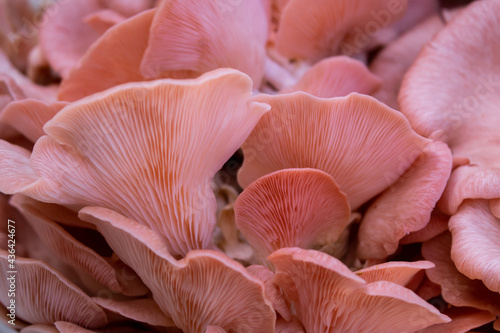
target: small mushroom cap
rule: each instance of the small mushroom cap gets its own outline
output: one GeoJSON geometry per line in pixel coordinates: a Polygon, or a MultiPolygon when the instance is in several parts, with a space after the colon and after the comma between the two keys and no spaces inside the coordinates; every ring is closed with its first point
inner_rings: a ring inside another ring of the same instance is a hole
{"type": "Polygon", "coordinates": [[[389,188],[370,205],[362,220],[358,235],[359,241],[357,252],[359,256],[364,259],[373,258],[384,258],[396,251],[402,238],[410,233],[424,228],[430,220],[431,214],[445,188],[452,169],[452,157],[451,152],[447,145],[441,142],[433,142],[427,146],[409,169],[389,188]]]}
{"type": "Polygon", "coordinates": [[[29,153],[19,148],[0,141],[0,176],[0,189],[5,193],[21,192],[40,201],[62,204],[76,209],[91,205],[96,205],[114,209],[152,228],[166,236],[171,254],[183,256],[191,249],[211,247],[216,205],[214,194],[210,187],[210,180],[244,141],[262,115],[270,109],[268,105],[250,101],[252,85],[249,77],[233,69],[219,69],[192,80],[178,80],[168,79],[122,85],[68,105],[43,127],[47,135],[38,140],[30,160],[29,153]]]}
{"type": "Polygon", "coordinates": [[[86,207],[80,211],[80,218],[88,222],[94,223],[113,249],[123,261],[135,270],[152,292],[153,298],[163,312],[171,318],[177,326],[185,331],[203,333],[209,325],[219,326],[227,331],[270,332],[274,330],[276,316],[271,303],[266,297],[263,283],[249,274],[243,266],[221,253],[208,250],[200,250],[190,251],[184,259],[177,261],[170,254],[163,238],[149,228],[108,209],[97,207],[86,207]]]}
{"type": "Polygon", "coordinates": [[[236,201],[234,207],[237,226],[259,257],[263,259],[276,250],[283,247],[312,247],[318,238],[328,235],[329,241],[335,242],[339,237],[349,222],[350,214],[350,208],[345,194],[340,189],[331,176],[322,171],[314,169],[286,169],[271,173],[258,179],[247,187],[240,195],[236,201]]]}
{"type": "Polygon", "coordinates": [[[313,62],[330,55],[335,55],[340,51],[345,54],[352,55],[359,53],[369,45],[372,36],[379,31],[404,15],[407,7],[407,0],[378,0],[374,1],[354,0],[340,0],[336,1],[324,0],[307,1],[303,0],[289,0],[283,10],[276,40],[276,45],[279,52],[288,58],[309,60],[313,62]]]}
{"type": "Polygon", "coordinates": [[[313,168],[321,170],[331,175],[346,195],[353,210],[388,187],[407,170],[429,141],[415,133],[411,128],[406,118],[400,113],[387,107],[371,97],[354,93],[345,97],[322,99],[300,92],[272,96],[258,95],[253,100],[271,105],[271,111],[264,115],[243,145],[244,161],[238,175],[238,182],[244,188],[258,178],[277,170],[289,168],[313,168]]]}
{"type": "Polygon", "coordinates": [[[147,46],[147,37],[156,10],[149,10],[122,22],[109,29],[92,45],[69,75],[63,79],[58,94],[59,100],[68,101],[74,101],[97,92],[125,83],[145,80],[140,71],[140,63],[147,46]],[[109,57],[110,53],[116,56],[109,57]]]}
{"type": "Polygon", "coordinates": [[[151,79],[157,77],[163,72],[189,70],[199,74],[223,67],[229,67],[237,69],[249,75],[257,88],[260,84],[263,75],[265,58],[265,46],[268,34],[268,16],[264,0],[230,2],[206,0],[172,0],[161,2],[152,24],[148,44],[141,66],[141,71],[144,77],[151,79]]]}
{"type": "Polygon", "coordinates": [[[355,273],[369,283],[377,281],[389,281],[403,286],[407,286],[419,271],[434,267],[433,262],[423,261],[411,262],[388,262],[376,265],[356,271],[355,273]]]}
{"type": "Polygon", "coordinates": [[[328,98],[345,96],[352,92],[370,95],[379,89],[381,85],[380,79],[371,73],[363,63],[357,60],[344,56],[338,56],[325,59],[312,66],[293,86],[285,88],[281,93],[288,93],[298,91],[302,91],[321,98],[328,98]]]}
{"type": "Polygon", "coordinates": [[[500,294],[489,290],[480,280],[471,280],[467,277],[458,271],[450,256],[452,244],[452,236],[448,231],[422,244],[422,254],[426,260],[433,262],[436,267],[427,270],[426,274],[431,281],[441,286],[442,292],[442,296],[446,302],[458,307],[470,307],[491,312],[496,314],[500,314],[500,294]]]}
{"type": "Polygon", "coordinates": [[[50,104],[34,99],[29,98],[10,103],[0,114],[0,120],[14,128],[20,133],[33,142],[36,142],[41,136],[45,135],[43,128],[46,122],[53,118],[55,114],[65,107],[69,103],[63,102],[55,102],[50,104]]]}
{"type": "Polygon", "coordinates": [[[451,257],[458,270],[472,280],[477,279],[481,280],[487,288],[493,291],[500,292],[500,245],[498,241],[500,238],[500,220],[491,214],[487,200],[467,200],[460,207],[457,213],[450,218],[449,225],[453,241],[451,252],[451,257]]]}
{"type": "MultiPolygon", "coordinates": [[[[95,302],[76,286],[54,269],[42,261],[16,256],[15,261],[16,278],[15,289],[15,304],[16,316],[25,321],[34,324],[52,324],[57,321],[63,320],[75,323],[90,328],[96,328],[104,326],[107,322],[107,318],[104,312],[95,302]]],[[[6,307],[11,303],[8,295],[10,286],[9,273],[12,269],[8,260],[9,252],[0,249],[0,266],[5,275],[0,280],[0,302],[6,307]]]]}
{"type": "Polygon", "coordinates": [[[449,318],[439,313],[439,311],[416,295],[412,291],[392,282],[382,281],[367,283],[348,269],[345,265],[335,258],[321,252],[296,248],[283,248],[273,253],[268,259],[276,266],[275,283],[282,288],[288,299],[292,302],[301,321],[307,332],[413,332],[434,324],[449,322],[449,318]]]}

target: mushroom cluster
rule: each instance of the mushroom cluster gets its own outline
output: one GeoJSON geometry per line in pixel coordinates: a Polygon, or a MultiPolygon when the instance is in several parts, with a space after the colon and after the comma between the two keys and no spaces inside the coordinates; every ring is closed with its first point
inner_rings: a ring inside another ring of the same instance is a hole
{"type": "Polygon", "coordinates": [[[28,333],[142,332],[245,333],[374,333],[491,332],[500,330],[500,1],[370,0],[0,0],[0,331],[28,333]]]}

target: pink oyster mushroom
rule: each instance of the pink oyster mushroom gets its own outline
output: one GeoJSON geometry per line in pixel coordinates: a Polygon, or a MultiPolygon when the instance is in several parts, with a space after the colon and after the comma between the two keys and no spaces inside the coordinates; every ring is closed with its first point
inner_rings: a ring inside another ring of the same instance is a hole
{"type": "Polygon", "coordinates": [[[168,239],[170,251],[176,255],[185,255],[190,249],[211,247],[211,235],[215,220],[215,199],[208,183],[215,173],[247,137],[256,122],[269,109],[267,105],[250,101],[251,81],[247,76],[233,70],[217,70],[194,80],[187,81],[165,80],[120,86],[67,106],[43,127],[47,135],[38,140],[31,155],[19,147],[1,141],[2,171],[1,190],[7,193],[22,193],[41,201],[61,204],[77,209],[90,205],[99,205],[117,210],[157,230],[168,239]],[[203,170],[190,160],[196,152],[207,154],[203,170]],[[131,144],[122,140],[134,132],[137,155],[130,155],[131,144]],[[204,139],[191,147],[183,139],[195,135],[204,139]],[[183,142],[187,145],[182,151],[175,148],[183,142]],[[143,132],[142,137],[137,137],[138,130],[143,132]],[[200,125],[205,126],[205,134],[201,130],[200,125]]]}

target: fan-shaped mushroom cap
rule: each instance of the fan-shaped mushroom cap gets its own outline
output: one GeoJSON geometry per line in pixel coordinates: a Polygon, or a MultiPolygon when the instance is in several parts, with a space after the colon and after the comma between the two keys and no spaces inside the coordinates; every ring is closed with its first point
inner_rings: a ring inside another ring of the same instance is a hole
{"type": "Polygon", "coordinates": [[[362,62],[345,56],[338,56],[325,59],[312,66],[293,86],[285,88],[281,93],[288,93],[298,91],[303,91],[312,95],[323,98],[339,97],[347,95],[352,92],[357,92],[363,94],[371,94],[380,88],[381,82],[379,78],[372,74],[362,62]]]}
{"type": "Polygon", "coordinates": [[[58,95],[58,99],[66,101],[74,101],[97,92],[102,91],[123,83],[145,80],[140,71],[140,63],[147,46],[147,41],[152,20],[156,10],[151,10],[142,13],[112,27],[101,36],[83,56],[76,67],[63,80],[58,95]],[[115,55],[110,58],[110,54],[115,55]]]}
{"type": "Polygon", "coordinates": [[[44,13],[43,23],[40,27],[39,35],[40,39],[40,44],[45,55],[52,68],[63,77],[66,77],[70,70],[78,61],[88,48],[100,35],[90,26],[84,23],[84,18],[92,13],[101,9],[99,0],[71,0],[73,1],[54,2],[44,13]]]}
{"type": "Polygon", "coordinates": [[[312,247],[319,238],[328,238],[328,242],[335,242],[339,237],[349,222],[350,208],[345,194],[341,192],[338,186],[330,175],[322,171],[314,169],[285,169],[263,176],[248,186],[237,199],[234,206],[237,227],[254,249],[259,260],[263,259],[276,250],[283,247],[298,247],[307,248],[312,247]]]}
{"type": "Polygon", "coordinates": [[[0,120],[14,128],[20,133],[33,142],[36,142],[41,136],[45,135],[43,128],[44,124],[51,119],[52,119],[55,114],[69,103],[63,102],[55,102],[50,104],[34,99],[29,98],[10,103],[3,111],[0,111],[0,120]]]}
{"type": "Polygon", "coordinates": [[[327,332],[412,332],[434,324],[448,322],[449,318],[441,314],[431,305],[427,303],[409,290],[395,283],[384,281],[379,281],[368,284],[335,258],[321,252],[296,248],[284,248],[275,252],[268,258],[276,267],[274,282],[283,289],[284,293],[294,305],[298,316],[307,331],[316,333],[327,332]]]}
{"type": "Polygon", "coordinates": [[[422,244],[422,254],[426,260],[433,262],[437,267],[429,269],[425,272],[431,281],[441,286],[442,292],[442,296],[444,300],[453,305],[459,307],[472,307],[477,309],[486,310],[496,314],[500,314],[500,294],[489,290],[480,280],[471,280],[457,270],[450,256],[452,244],[452,238],[450,233],[446,232],[422,244]]]}
{"type": "Polygon", "coordinates": [[[453,243],[451,253],[451,257],[459,271],[471,279],[479,279],[492,291],[500,292],[500,245],[498,241],[500,238],[500,220],[491,214],[487,200],[467,200],[460,207],[457,213],[450,218],[449,227],[452,234],[453,243]]]}
{"type": "Polygon", "coordinates": [[[239,70],[249,75],[252,79],[255,86],[259,86],[263,76],[265,57],[265,46],[268,34],[268,14],[263,0],[229,2],[206,0],[172,0],[161,2],[152,24],[148,44],[141,66],[143,76],[150,79],[157,77],[163,72],[189,70],[199,74],[221,67],[231,67],[239,70]]]}
{"type": "Polygon", "coordinates": [[[444,332],[465,333],[474,328],[479,327],[494,320],[496,316],[489,312],[466,307],[460,308],[454,307],[443,312],[453,320],[451,322],[442,324],[437,324],[417,332],[418,333],[440,333],[444,332]]]}
{"type": "Polygon", "coordinates": [[[221,253],[208,250],[191,250],[184,259],[177,261],[169,254],[168,249],[162,237],[147,227],[129,219],[113,211],[97,207],[86,207],[80,211],[80,216],[83,220],[94,223],[120,258],[136,271],[151,291],[155,301],[163,312],[172,318],[177,327],[189,332],[204,332],[209,325],[216,325],[228,331],[263,332],[274,331],[275,315],[271,302],[265,297],[265,289],[263,283],[249,274],[243,266],[221,253]]]}
{"type": "Polygon", "coordinates": [[[118,301],[107,298],[94,297],[92,300],[104,309],[113,313],[117,313],[125,318],[133,319],[133,320],[149,324],[154,326],[171,327],[175,326],[174,322],[164,314],[155,302],[151,299],[140,299],[124,301],[118,301]]]}
{"type": "Polygon", "coordinates": [[[379,281],[389,281],[400,285],[405,286],[410,282],[417,273],[424,269],[428,269],[434,267],[434,263],[427,261],[418,261],[416,262],[388,262],[376,265],[356,271],[355,273],[369,283],[379,281]]]}
{"type": "Polygon", "coordinates": [[[352,55],[360,52],[369,45],[371,38],[379,31],[404,15],[407,5],[407,0],[378,0],[374,1],[356,0],[315,0],[311,1],[301,0],[290,0],[283,10],[276,40],[276,44],[278,51],[288,58],[294,58],[310,60],[314,62],[327,56],[336,54],[340,51],[345,54],[352,55]]]}
{"type": "Polygon", "coordinates": [[[353,93],[346,97],[322,99],[301,92],[272,96],[264,95],[257,95],[253,100],[270,104],[272,110],[261,119],[242,147],[244,154],[244,162],[238,174],[238,181],[243,188],[258,178],[277,170],[289,168],[314,168],[324,171],[332,176],[346,195],[353,210],[389,186],[405,172],[429,141],[414,132],[402,114],[387,107],[371,97],[353,93]]]}
{"type": "MultiPolygon", "coordinates": [[[[69,321],[90,328],[96,328],[104,326],[107,322],[105,313],[92,299],[52,268],[42,261],[16,256],[14,270],[18,272],[13,275],[15,282],[15,313],[20,319],[33,324],[52,324],[57,321],[62,320],[69,321]]],[[[10,307],[12,298],[8,297],[11,282],[10,278],[12,269],[7,251],[0,250],[0,266],[2,270],[2,277],[0,281],[0,300],[4,307],[10,307]]]]}
{"type": "Polygon", "coordinates": [[[34,200],[22,195],[14,195],[9,202],[22,213],[44,245],[48,249],[58,258],[79,271],[87,274],[101,284],[107,287],[112,291],[118,293],[122,293],[131,296],[145,295],[148,291],[137,275],[130,270],[122,270],[112,265],[94,251],[78,241],[51,219],[45,216],[43,212],[44,205],[34,200]]]}
{"type": "Polygon", "coordinates": [[[384,258],[396,251],[400,241],[405,235],[423,228],[428,224],[433,210],[444,190],[451,172],[452,164],[452,158],[450,150],[447,145],[441,142],[433,142],[427,146],[411,167],[398,180],[379,197],[372,204],[364,215],[358,234],[359,241],[358,248],[358,255],[362,258],[384,258]]]}
{"type": "Polygon", "coordinates": [[[470,5],[455,16],[449,23],[424,49],[404,79],[400,96],[401,111],[407,116],[417,132],[427,136],[432,134],[449,145],[454,155],[468,158],[473,165],[459,167],[453,173],[439,206],[445,213],[454,214],[463,200],[469,198],[484,198],[488,199],[500,197],[500,160],[498,156],[498,148],[500,117],[498,110],[500,103],[500,21],[497,14],[500,10],[500,1],[479,1],[470,5]],[[486,44],[489,51],[484,52],[486,44]]]}
{"type": "Polygon", "coordinates": [[[0,189],[6,193],[21,192],[40,201],[56,203],[77,208],[94,205],[110,208],[151,227],[166,237],[173,255],[183,255],[191,249],[210,247],[215,219],[216,202],[209,181],[242,143],[269,106],[249,101],[252,86],[250,78],[235,70],[221,69],[206,74],[196,80],[159,80],[152,82],[123,85],[68,105],[44,126],[47,135],[38,140],[30,160],[28,152],[0,140],[0,189]]]}

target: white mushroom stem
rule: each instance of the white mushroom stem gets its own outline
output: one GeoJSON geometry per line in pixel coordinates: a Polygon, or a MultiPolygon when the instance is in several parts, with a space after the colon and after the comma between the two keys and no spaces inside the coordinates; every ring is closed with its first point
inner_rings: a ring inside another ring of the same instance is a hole
{"type": "Polygon", "coordinates": [[[292,74],[285,68],[267,56],[265,64],[264,79],[272,84],[276,89],[281,90],[286,87],[295,84],[296,80],[292,74]]]}

